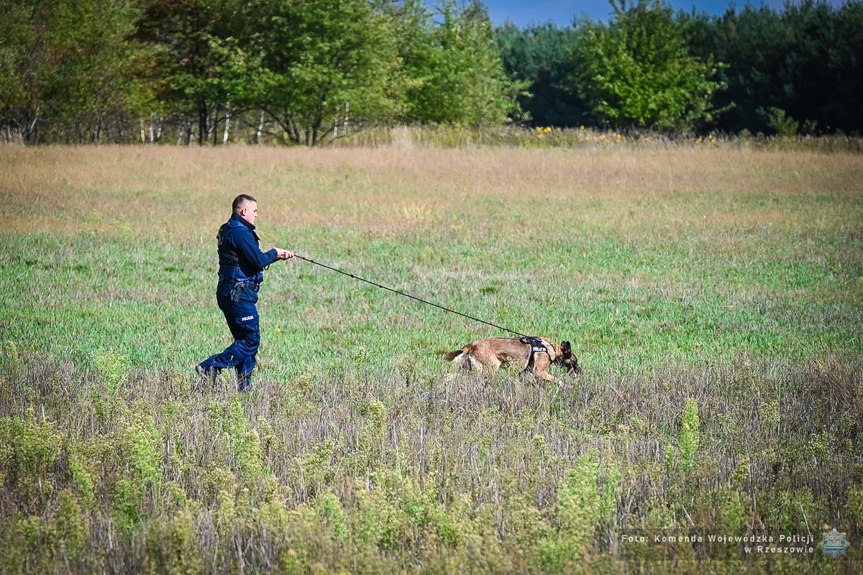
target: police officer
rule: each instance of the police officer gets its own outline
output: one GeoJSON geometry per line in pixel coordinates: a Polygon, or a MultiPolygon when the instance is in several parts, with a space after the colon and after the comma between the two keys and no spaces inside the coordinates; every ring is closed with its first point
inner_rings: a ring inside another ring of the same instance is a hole
{"type": "Polygon", "coordinates": [[[233,367],[236,372],[239,392],[251,387],[251,375],[256,363],[256,355],[260,342],[259,316],[256,307],[259,289],[263,279],[263,269],[275,261],[291,259],[294,253],[277,247],[262,253],[259,248],[259,239],[255,231],[255,222],[258,216],[257,200],[248,194],[240,194],[233,200],[231,217],[218,231],[219,279],[217,286],[217,302],[224,315],[235,342],[222,352],[206,359],[195,367],[198,374],[212,383],[215,377],[224,369],[233,367]]]}

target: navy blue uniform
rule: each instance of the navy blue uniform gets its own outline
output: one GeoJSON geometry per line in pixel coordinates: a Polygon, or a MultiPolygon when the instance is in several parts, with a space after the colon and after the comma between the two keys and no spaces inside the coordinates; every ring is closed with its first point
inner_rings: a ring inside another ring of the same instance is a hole
{"type": "Polygon", "coordinates": [[[256,307],[260,286],[263,280],[263,270],[277,259],[277,249],[261,252],[255,227],[236,213],[218,231],[219,277],[216,295],[218,304],[224,315],[235,342],[222,352],[201,362],[200,367],[209,372],[217,373],[223,369],[233,367],[236,371],[239,391],[243,391],[251,385],[251,375],[256,363],[256,355],[260,342],[260,331],[259,316],[256,307]]]}

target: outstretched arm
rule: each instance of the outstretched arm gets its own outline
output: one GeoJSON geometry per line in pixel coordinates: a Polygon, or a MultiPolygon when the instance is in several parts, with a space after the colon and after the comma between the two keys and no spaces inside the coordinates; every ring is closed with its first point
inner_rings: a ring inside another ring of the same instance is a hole
{"type": "Polygon", "coordinates": [[[234,235],[236,245],[239,252],[243,259],[254,267],[254,272],[259,272],[278,259],[280,259],[278,249],[274,248],[265,252],[261,252],[253,235],[250,231],[249,233],[238,233],[234,235]]]}

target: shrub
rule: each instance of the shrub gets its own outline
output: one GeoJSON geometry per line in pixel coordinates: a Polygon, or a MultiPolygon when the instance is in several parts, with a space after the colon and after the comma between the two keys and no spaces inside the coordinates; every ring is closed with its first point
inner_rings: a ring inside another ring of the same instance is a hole
{"type": "Polygon", "coordinates": [[[694,399],[690,398],[687,401],[683,411],[681,427],[678,436],[678,445],[680,450],[681,464],[681,469],[685,475],[689,475],[695,462],[695,455],[699,447],[700,441],[700,422],[698,414],[698,406],[694,399]]]}
{"type": "Polygon", "coordinates": [[[54,521],[58,542],[58,550],[65,563],[70,560],[77,561],[84,558],[89,548],[90,536],[88,520],[74,495],[68,491],[64,491],[59,494],[59,508],[54,521]]]}
{"type": "Polygon", "coordinates": [[[598,527],[603,513],[603,496],[598,485],[600,468],[596,451],[591,451],[580,456],[575,465],[567,474],[565,480],[557,489],[559,531],[550,535],[540,546],[540,556],[544,565],[554,571],[560,571],[570,564],[584,557],[593,545],[595,531],[598,527]]]}
{"type": "Polygon", "coordinates": [[[114,352],[110,350],[106,350],[96,354],[93,359],[96,370],[105,387],[110,395],[114,396],[117,392],[121,383],[126,379],[131,366],[128,356],[114,352]]]}
{"type": "Polygon", "coordinates": [[[789,137],[797,135],[799,130],[800,124],[792,118],[782,109],[775,107],[769,107],[767,108],[759,107],[757,113],[768,127],[775,131],[778,136],[783,137],[789,137]]]}
{"type": "Polygon", "coordinates": [[[347,543],[348,539],[348,525],[345,512],[338,498],[334,495],[332,491],[328,490],[318,499],[317,504],[318,513],[324,520],[332,532],[333,536],[342,543],[347,543]]]}
{"type": "Polygon", "coordinates": [[[203,571],[204,562],[199,549],[193,517],[186,511],[170,519],[160,519],[153,522],[149,529],[146,543],[149,573],[161,575],[195,575],[203,571]]]}
{"type": "Polygon", "coordinates": [[[48,419],[37,420],[34,409],[30,407],[22,419],[14,418],[0,418],[0,472],[10,489],[18,491],[18,497],[27,507],[31,501],[44,505],[52,495],[54,483],[50,476],[60,455],[63,442],[63,437],[56,424],[48,419]]]}

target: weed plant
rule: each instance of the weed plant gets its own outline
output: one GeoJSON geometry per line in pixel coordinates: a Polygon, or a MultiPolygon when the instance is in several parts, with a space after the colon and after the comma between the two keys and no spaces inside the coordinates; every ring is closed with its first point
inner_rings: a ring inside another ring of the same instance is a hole
{"type": "Polygon", "coordinates": [[[641,148],[618,146],[569,149],[345,149],[0,147],[1,281],[5,300],[0,329],[0,572],[375,573],[859,572],[863,542],[863,383],[863,192],[863,159],[856,154],[712,147],[641,148]],[[215,299],[215,232],[240,191],[258,197],[263,248],[279,246],[427,300],[524,332],[571,340],[585,371],[568,390],[537,383],[512,371],[448,379],[440,354],[482,337],[510,335],[297,260],[271,265],[261,293],[263,340],[255,388],[240,395],[230,374],[199,390],[191,366],[229,342],[215,299]],[[818,547],[824,531],[845,532],[850,545],[844,558],[830,559],[818,547]]]}

